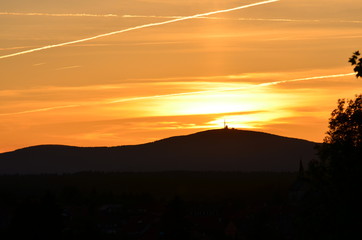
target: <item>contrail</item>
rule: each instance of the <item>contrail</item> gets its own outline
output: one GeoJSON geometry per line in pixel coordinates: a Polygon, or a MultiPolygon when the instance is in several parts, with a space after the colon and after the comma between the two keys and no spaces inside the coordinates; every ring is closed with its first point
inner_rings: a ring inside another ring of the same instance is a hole
{"type": "MultiPolygon", "coordinates": [[[[30,12],[0,12],[0,17],[1,15],[16,16],[39,16],[62,17],[91,17],[114,18],[146,18],[169,19],[174,19],[183,18],[186,16],[172,16],[150,15],[130,15],[106,14],[102,14],[80,13],[52,13],[30,12]]],[[[318,22],[341,23],[362,23],[362,21],[358,20],[330,20],[308,19],[294,19],[272,18],[234,18],[212,17],[196,17],[202,19],[225,20],[248,21],[261,21],[284,22],[318,22]]]]}
{"type": "Polygon", "coordinates": [[[82,66],[76,65],[72,66],[61,67],[54,70],[63,70],[70,69],[79,68],[82,66]]]}
{"type": "MultiPolygon", "coordinates": [[[[321,76],[309,77],[305,78],[301,78],[289,80],[276,81],[272,82],[258,84],[254,86],[248,87],[250,88],[261,87],[274,85],[278,85],[278,84],[294,82],[305,81],[321,79],[331,78],[335,78],[347,76],[355,75],[355,73],[348,73],[346,74],[340,74],[321,76]]],[[[239,90],[237,89],[232,89],[235,90],[239,90]]]]}
{"type": "MultiPolygon", "coordinates": [[[[280,22],[294,22],[315,23],[324,22],[329,23],[362,23],[362,21],[358,20],[337,20],[305,19],[297,19],[277,18],[236,18],[216,17],[197,17],[201,19],[222,20],[245,21],[259,21],[280,22]]],[[[148,18],[169,19],[173,19],[182,18],[185,16],[167,16],[147,15],[122,15],[123,18],[148,18]]]]}
{"type": "Polygon", "coordinates": [[[17,46],[19,47],[14,47],[4,48],[0,48],[0,51],[15,50],[27,48],[32,47],[34,46],[17,46]]]}
{"type": "Polygon", "coordinates": [[[79,105],[73,104],[75,105],[68,105],[52,107],[36,109],[24,111],[12,113],[6,113],[0,114],[0,116],[5,116],[18,115],[30,113],[44,112],[54,110],[60,109],[71,108],[83,106],[85,105],[79,105]]]}
{"type": "MultiPolygon", "coordinates": [[[[204,16],[200,17],[196,17],[202,19],[221,20],[225,20],[244,21],[263,21],[282,22],[321,22],[321,20],[303,20],[293,19],[273,18],[236,18],[216,17],[211,17],[204,16]]],[[[149,18],[168,19],[176,19],[186,17],[184,16],[170,16],[150,15],[124,15],[121,17],[126,18],[149,18]]],[[[354,23],[357,21],[353,21],[354,23]]]]}
{"type": "Polygon", "coordinates": [[[184,96],[198,94],[213,93],[234,91],[250,89],[258,88],[286,83],[314,80],[332,78],[337,78],[347,76],[355,75],[355,73],[348,73],[344,74],[339,74],[320,76],[311,77],[294,79],[288,80],[275,81],[271,82],[257,84],[252,86],[248,86],[229,88],[210,90],[206,90],[189,92],[168,94],[164,94],[148,96],[128,98],[114,100],[110,100],[102,102],[90,104],[79,104],[59,106],[30,110],[18,112],[8,113],[4,113],[0,114],[0,116],[7,116],[24,114],[31,113],[42,112],[61,109],[79,107],[95,105],[101,105],[112,104],[142,100],[153,99],[171,97],[184,96]]]}
{"type": "Polygon", "coordinates": [[[82,39],[46,46],[32,49],[11,54],[0,56],[0,59],[7,58],[39,51],[48,49],[53,48],[79,43],[88,41],[113,35],[130,31],[146,28],[150,27],[163,25],[176,22],[207,16],[220,13],[224,13],[255,6],[271,3],[279,1],[280,0],[267,0],[269,1],[264,1],[256,3],[241,6],[233,8],[221,10],[213,11],[211,12],[198,14],[170,20],[162,22],[152,23],[138,26],[112,32],[98,35],[82,39]]]}
{"type": "Polygon", "coordinates": [[[313,80],[331,78],[336,78],[346,76],[355,75],[355,73],[348,73],[346,74],[340,74],[321,76],[309,77],[305,78],[301,78],[289,80],[276,81],[272,82],[262,83],[251,86],[247,86],[230,88],[211,90],[207,90],[188,92],[181,93],[167,94],[148,96],[122,99],[111,101],[104,103],[105,104],[111,104],[125,102],[134,101],[138,100],[151,99],[167,97],[180,96],[198,94],[210,93],[223,92],[234,91],[250,89],[268,86],[276,85],[285,83],[296,82],[313,80]]]}
{"type": "Polygon", "coordinates": [[[77,13],[30,13],[12,12],[0,12],[0,15],[20,16],[42,16],[61,17],[118,17],[118,15],[112,14],[102,14],[104,15],[99,14],[95,14],[77,13]]]}

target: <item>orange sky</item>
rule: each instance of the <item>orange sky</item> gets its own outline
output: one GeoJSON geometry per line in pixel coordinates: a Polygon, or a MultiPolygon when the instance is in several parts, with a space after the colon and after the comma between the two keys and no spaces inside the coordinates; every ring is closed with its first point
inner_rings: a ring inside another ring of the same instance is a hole
{"type": "Polygon", "coordinates": [[[143,143],[166,137],[222,127],[225,118],[231,127],[252,129],[292,137],[321,141],[327,129],[330,112],[335,108],[338,98],[351,98],[362,91],[362,81],[349,74],[352,70],[347,61],[354,51],[361,47],[362,37],[362,2],[358,0],[283,0],[223,13],[129,31],[78,43],[15,56],[8,55],[29,50],[88,38],[129,28],[167,21],[178,18],[248,5],[259,1],[213,0],[149,0],[107,1],[93,0],[65,1],[35,0],[30,2],[24,0],[0,1],[0,68],[1,72],[0,93],[0,152],[38,144],[63,144],[83,146],[110,146],[143,143]],[[343,76],[312,78],[319,76],[339,75],[343,76]]]}

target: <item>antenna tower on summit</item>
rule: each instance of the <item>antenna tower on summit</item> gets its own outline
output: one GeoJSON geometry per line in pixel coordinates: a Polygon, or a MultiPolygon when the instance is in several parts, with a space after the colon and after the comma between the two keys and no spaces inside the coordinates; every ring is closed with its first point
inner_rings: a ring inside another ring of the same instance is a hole
{"type": "Polygon", "coordinates": [[[224,118],[224,129],[228,129],[228,125],[226,124],[226,120],[224,118]]]}

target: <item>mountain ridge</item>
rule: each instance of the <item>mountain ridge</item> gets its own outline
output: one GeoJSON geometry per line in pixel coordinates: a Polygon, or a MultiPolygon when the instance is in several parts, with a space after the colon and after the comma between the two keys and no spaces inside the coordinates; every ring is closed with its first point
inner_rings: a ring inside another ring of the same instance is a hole
{"type": "Polygon", "coordinates": [[[315,156],[314,147],[317,143],[301,139],[280,136],[268,133],[247,130],[227,129],[217,129],[215,130],[208,130],[187,135],[176,136],[138,145],[127,145],[108,147],[80,147],[65,145],[39,145],[23,148],[0,154],[0,174],[17,174],[64,173],[84,171],[146,171],[256,171],[296,171],[302,158],[305,164],[315,156]]]}

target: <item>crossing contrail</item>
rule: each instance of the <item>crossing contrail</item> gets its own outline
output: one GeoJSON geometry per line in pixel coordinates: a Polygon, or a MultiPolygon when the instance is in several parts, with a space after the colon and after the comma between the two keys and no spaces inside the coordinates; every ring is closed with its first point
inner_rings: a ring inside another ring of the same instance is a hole
{"type": "Polygon", "coordinates": [[[43,112],[62,109],[80,107],[98,105],[116,104],[117,103],[129,102],[143,100],[162,98],[183,96],[199,94],[212,93],[226,92],[244,90],[257,88],[271,86],[286,83],[324,79],[332,78],[336,78],[355,75],[355,73],[348,73],[344,74],[339,74],[319,76],[310,77],[287,80],[276,81],[257,84],[250,86],[237,87],[220,89],[195,91],[179,93],[165,94],[138,97],[117,99],[115,100],[109,100],[96,103],[84,104],[78,104],[58,106],[29,110],[18,112],[8,113],[4,113],[0,114],[0,116],[8,116],[25,114],[30,113],[43,112]]]}
{"type": "Polygon", "coordinates": [[[103,34],[98,35],[91,37],[81,39],[62,43],[51,45],[49,45],[24,51],[19,52],[11,54],[0,56],[0,59],[12,57],[25,54],[32,53],[38,51],[74,44],[88,41],[113,35],[131,31],[150,27],[163,25],[176,22],[207,16],[220,13],[224,13],[255,6],[271,3],[279,1],[280,0],[267,0],[269,1],[264,1],[232,8],[228,9],[220,10],[204,13],[169,20],[161,22],[146,24],[133,27],[124,29],[103,34]]]}

